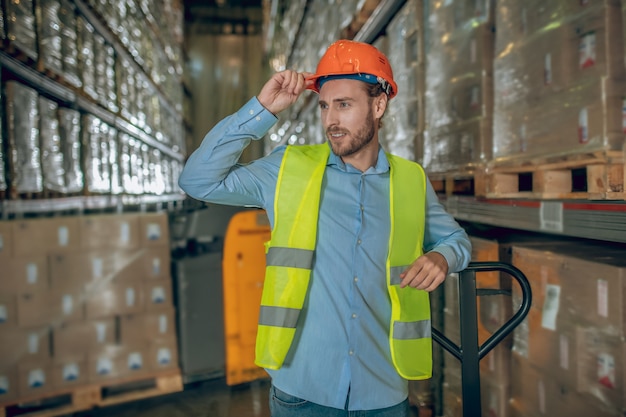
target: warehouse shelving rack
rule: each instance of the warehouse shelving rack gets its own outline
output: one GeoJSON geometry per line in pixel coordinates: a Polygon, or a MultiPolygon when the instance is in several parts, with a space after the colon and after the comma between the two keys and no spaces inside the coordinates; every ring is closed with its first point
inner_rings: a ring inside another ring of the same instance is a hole
{"type": "MultiPolygon", "coordinates": [[[[96,103],[74,89],[19,59],[6,51],[0,51],[0,68],[15,79],[69,108],[94,115],[120,132],[126,133],[171,159],[184,163],[184,150],[175,145],[171,146],[156,139],[155,135],[149,133],[117,114],[96,103]]],[[[186,196],[182,191],[163,195],[146,194],[134,195],[91,195],[54,198],[4,200],[0,200],[0,218],[4,220],[29,214],[38,214],[71,211],[81,213],[89,210],[100,211],[114,211],[121,212],[129,209],[144,211],[151,209],[162,210],[174,210],[183,205],[186,196]]],[[[150,90],[159,97],[159,102],[170,115],[183,126],[184,120],[182,106],[175,106],[163,92],[158,84],[148,75],[131,54],[120,42],[103,21],[84,0],[73,0],[77,13],[85,18],[113,49],[117,55],[132,66],[135,71],[147,80],[150,90]]]]}

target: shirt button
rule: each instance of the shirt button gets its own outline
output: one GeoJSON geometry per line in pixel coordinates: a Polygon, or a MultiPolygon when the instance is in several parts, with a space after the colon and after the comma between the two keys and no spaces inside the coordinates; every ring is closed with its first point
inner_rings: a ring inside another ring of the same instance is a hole
{"type": "Polygon", "coordinates": [[[357,316],[357,314],[353,313],[352,316],[352,318],[356,318],[357,316]]]}
{"type": "Polygon", "coordinates": [[[361,212],[362,211],[364,211],[364,207],[362,204],[360,207],[361,212]]]}
{"type": "Polygon", "coordinates": [[[355,283],[358,282],[358,277],[354,277],[354,281],[355,283]]]}
{"type": "Polygon", "coordinates": [[[352,356],[354,352],[351,350],[348,352],[350,353],[348,354],[352,356]]]}
{"type": "Polygon", "coordinates": [[[254,110],[250,109],[252,110],[249,110],[249,114],[251,115],[254,114],[254,110]]]}
{"type": "Polygon", "coordinates": [[[255,119],[258,121],[262,120],[261,119],[260,115],[259,117],[258,115],[255,119]]]}
{"type": "Polygon", "coordinates": [[[360,245],[361,244],[361,240],[359,240],[361,239],[357,240],[357,244],[360,245]]]}

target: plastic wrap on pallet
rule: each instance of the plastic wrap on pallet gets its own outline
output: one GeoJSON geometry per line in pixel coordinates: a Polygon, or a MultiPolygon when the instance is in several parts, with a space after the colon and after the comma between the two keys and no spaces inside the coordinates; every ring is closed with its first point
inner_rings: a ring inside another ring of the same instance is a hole
{"type": "Polygon", "coordinates": [[[73,3],[68,0],[60,0],[60,5],[59,16],[61,27],[61,54],[63,63],[63,76],[66,81],[77,88],[82,86],[82,82],[79,75],[78,52],[78,37],[77,33],[75,9],[73,3]]]}
{"type": "Polygon", "coordinates": [[[164,173],[162,169],[162,161],[161,163],[162,156],[161,152],[157,149],[150,149],[149,157],[149,161],[151,174],[151,193],[157,195],[162,195],[165,191],[165,180],[164,173]]]}
{"type": "Polygon", "coordinates": [[[120,165],[120,161],[118,135],[118,130],[110,125],[105,130],[105,139],[107,142],[109,151],[108,160],[108,165],[110,168],[110,193],[116,195],[123,193],[120,165]]]}
{"type": "Polygon", "coordinates": [[[36,20],[34,12],[33,0],[7,0],[6,5],[6,9],[7,37],[13,45],[31,59],[36,60],[38,55],[36,32],[36,20]]]}
{"type": "Polygon", "coordinates": [[[165,138],[164,134],[164,130],[162,126],[162,122],[161,117],[164,116],[164,102],[160,95],[154,94],[149,99],[146,107],[147,109],[148,125],[150,126],[150,130],[155,138],[160,141],[163,142],[165,138]]]}
{"type": "Polygon", "coordinates": [[[98,98],[96,87],[96,71],[95,56],[94,52],[95,48],[95,41],[94,37],[95,33],[93,26],[82,17],[78,15],[77,20],[78,48],[78,55],[79,71],[82,82],[83,91],[94,100],[98,98]]]}
{"type": "Polygon", "coordinates": [[[63,156],[65,176],[65,185],[67,193],[78,193],[82,191],[84,186],[84,178],[81,166],[81,151],[80,128],[80,114],[78,111],[66,108],[59,108],[59,132],[63,149],[63,156]]]}
{"type": "Polygon", "coordinates": [[[40,159],[39,132],[39,115],[37,103],[38,95],[37,91],[18,82],[8,81],[6,86],[8,141],[9,148],[10,176],[12,187],[17,193],[38,193],[43,191],[42,169],[40,159]]]}
{"type": "Polygon", "coordinates": [[[178,179],[182,171],[184,166],[183,162],[176,159],[171,159],[171,171],[172,187],[173,191],[179,193],[183,192],[181,188],[179,187],[178,183],[178,179]]]}
{"type": "Polygon", "coordinates": [[[135,77],[136,95],[136,110],[135,115],[136,121],[136,125],[149,133],[147,121],[147,103],[151,95],[149,91],[149,83],[146,77],[143,73],[137,72],[135,77]]]}
{"type": "Polygon", "coordinates": [[[415,159],[415,150],[414,146],[419,122],[419,112],[417,96],[417,54],[417,43],[407,41],[416,35],[418,27],[416,20],[417,12],[417,1],[408,1],[392,19],[386,31],[387,35],[383,37],[379,37],[375,45],[387,55],[394,73],[394,78],[398,87],[398,95],[389,103],[385,119],[384,126],[381,132],[381,142],[387,151],[411,160],[415,159]]]}
{"type": "Polygon", "coordinates": [[[66,193],[65,178],[65,169],[64,156],[60,134],[57,103],[44,97],[39,96],[40,128],[41,159],[44,187],[45,190],[61,193],[66,193]]]}
{"type": "Polygon", "coordinates": [[[108,125],[95,116],[87,114],[83,116],[82,129],[84,148],[85,179],[87,191],[91,193],[109,193],[111,189],[109,158],[109,144],[107,139],[108,125]]]}
{"type": "Polygon", "coordinates": [[[612,0],[585,2],[556,1],[547,3],[538,1],[520,3],[510,0],[504,0],[497,10],[496,56],[494,62],[495,109],[494,114],[494,163],[549,156],[561,156],[603,150],[622,150],[624,128],[622,120],[625,94],[624,40],[619,3],[612,0]]]}
{"type": "Polygon", "coordinates": [[[95,46],[94,51],[95,77],[95,89],[99,103],[113,112],[117,112],[117,95],[115,89],[115,64],[113,48],[108,44],[102,36],[95,34],[94,41],[95,46]]]}
{"type": "Polygon", "coordinates": [[[41,22],[38,22],[40,31],[40,36],[39,40],[40,48],[40,58],[44,68],[52,70],[59,75],[63,70],[62,44],[61,33],[61,21],[59,17],[61,6],[59,0],[44,0],[39,2],[36,7],[40,9],[41,22]]]}
{"type": "Polygon", "coordinates": [[[144,193],[143,182],[143,173],[142,162],[140,153],[141,147],[141,142],[130,135],[122,132],[119,137],[120,147],[120,172],[122,179],[122,186],[125,193],[135,195],[144,193]]]}
{"type": "Polygon", "coordinates": [[[487,2],[462,1],[448,4],[440,3],[430,11],[428,18],[427,37],[425,95],[425,124],[423,154],[423,164],[429,172],[444,172],[468,168],[481,164],[491,159],[492,137],[490,126],[493,114],[492,66],[494,34],[492,28],[491,11],[487,2]],[[469,126],[476,136],[468,137],[465,133],[469,126]],[[470,152],[464,152],[459,148],[464,145],[472,147],[470,152]]]}
{"type": "Polygon", "coordinates": [[[137,102],[136,92],[135,75],[134,69],[126,59],[118,59],[116,63],[116,68],[117,84],[120,109],[120,114],[126,119],[133,124],[137,123],[135,106],[137,102]]]}
{"type": "Polygon", "coordinates": [[[164,155],[161,155],[160,162],[160,171],[162,176],[163,182],[163,194],[170,194],[174,192],[174,188],[173,185],[174,181],[172,168],[171,164],[170,159],[164,155]]]}

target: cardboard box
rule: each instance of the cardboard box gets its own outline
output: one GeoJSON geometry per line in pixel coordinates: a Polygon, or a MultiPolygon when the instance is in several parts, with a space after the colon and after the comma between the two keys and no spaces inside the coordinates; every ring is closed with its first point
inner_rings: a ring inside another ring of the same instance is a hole
{"type": "Polygon", "coordinates": [[[528,277],[533,291],[533,306],[543,312],[545,322],[548,311],[552,317],[552,322],[559,321],[612,329],[626,336],[626,258],[624,249],[611,246],[578,244],[550,248],[514,248],[514,265],[518,266],[528,277]]]}
{"type": "MultiPolygon", "coordinates": [[[[479,363],[481,379],[487,381],[492,384],[499,385],[509,385],[511,375],[510,371],[512,353],[511,348],[511,338],[507,338],[494,347],[479,363]]],[[[483,330],[479,332],[479,344],[482,345],[492,334],[483,330]]]]}
{"type": "Polygon", "coordinates": [[[24,257],[2,260],[3,275],[0,281],[0,294],[7,295],[12,295],[27,292],[35,292],[49,289],[48,266],[47,258],[44,256],[22,256],[24,257]]]}
{"type": "Polygon", "coordinates": [[[140,215],[140,223],[141,243],[143,247],[166,246],[170,246],[169,233],[169,220],[166,212],[160,213],[144,213],[140,215]]]}
{"type": "Polygon", "coordinates": [[[18,325],[24,327],[29,327],[47,325],[56,325],[61,323],[81,320],[85,317],[83,295],[77,291],[49,290],[49,291],[26,294],[22,294],[18,296],[17,304],[18,314],[18,325]]]}
{"type": "Polygon", "coordinates": [[[0,368],[4,369],[8,367],[16,365],[19,361],[34,359],[46,359],[50,357],[50,335],[48,327],[26,329],[17,327],[12,328],[7,328],[0,332],[0,368]]]}
{"type": "Polygon", "coordinates": [[[18,391],[21,398],[27,398],[47,393],[53,389],[52,376],[52,363],[50,359],[31,359],[23,361],[18,364],[18,391]]]}
{"type": "Polygon", "coordinates": [[[82,216],[80,219],[80,236],[81,246],[84,250],[111,249],[137,249],[139,246],[139,214],[120,214],[110,215],[98,215],[82,216]]]}
{"type": "Polygon", "coordinates": [[[508,383],[498,383],[487,378],[480,377],[481,401],[482,416],[499,417],[508,417],[509,415],[508,408],[509,410],[510,386],[508,383]]]}
{"type": "Polygon", "coordinates": [[[54,327],[52,331],[53,351],[53,357],[56,359],[70,357],[86,357],[88,351],[99,347],[116,343],[116,339],[117,327],[115,318],[95,320],[87,320],[69,323],[65,323],[54,327]]]}
{"type": "Polygon", "coordinates": [[[145,298],[145,311],[167,311],[173,306],[172,289],[172,281],[169,279],[162,279],[154,280],[143,281],[143,290],[145,298]]]}
{"type": "Polygon", "coordinates": [[[179,367],[178,360],[178,351],[177,340],[174,336],[169,338],[163,339],[155,341],[150,345],[148,359],[149,363],[148,364],[149,368],[156,371],[170,369],[175,369],[179,367]]]}
{"type": "Polygon", "coordinates": [[[80,355],[75,357],[67,356],[65,358],[59,359],[55,358],[52,362],[50,380],[53,388],[59,389],[81,385],[86,385],[89,380],[87,370],[87,362],[86,355],[80,355]]]}
{"type": "Polygon", "coordinates": [[[169,247],[156,247],[131,250],[95,250],[78,253],[55,253],[49,256],[51,288],[59,289],[86,288],[103,283],[112,283],[138,280],[143,279],[162,279],[171,277],[170,255],[169,247]]]}
{"type": "Polygon", "coordinates": [[[18,387],[17,366],[12,366],[4,369],[0,369],[0,403],[5,403],[3,402],[14,400],[18,398],[18,387]]]}
{"type": "Polygon", "coordinates": [[[17,296],[0,294],[0,333],[5,329],[17,325],[17,296]]]}
{"type": "Polygon", "coordinates": [[[46,255],[52,251],[60,252],[69,251],[75,251],[80,248],[79,225],[77,217],[60,217],[54,218],[19,220],[11,222],[12,226],[13,244],[13,255],[17,257],[39,255],[46,255]]]}
{"type": "Polygon", "coordinates": [[[121,345],[111,345],[89,352],[88,357],[88,373],[90,382],[99,382],[105,380],[111,380],[133,375],[141,376],[149,372],[149,367],[147,363],[148,353],[147,347],[133,347],[121,345]]]}
{"type": "Polygon", "coordinates": [[[605,328],[588,327],[580,329],[580,347],[577,359],[580,364],[581,372],[580,372],[582,391],[596,399],[602,404],[612,410],[623,410],[626,406],[626,343],[621,335],[613,334],[605,328]]]}
{"type": "Polygon", "coordinates": [[[158,247],[147,249],[145,249],[145,254],[142,258],[143,265],[142,272],[142,276],[147,279],[171,279],[171,251],[169,247],[158,247]]]}
{"type": "Polygon", "coordinates": [[[176,319],[174,307],[162,311],[156,312],[146,312],[138,314],[123,316],[119,317],[119,325],[120,343],[126,345],[135,346],[133,345],[147,344],[156,340],[176,338],[176,319]]]}
{"type": "Polygon", "coordinates": [[[145,304],[144,299],[144,294],[143,281],[136,281],[120,283],[108,284],[95,287],[86,294],[86,319],[96,319],[143,312],[145,304]]]}
{"type": "Polygon", "coordinates": [[[543,374],[552,379],[557,383],[569,389],[577,391],[581,390],[580,372],[581,362],[580,356],[581,352],[581,340],[582,336],[578,330],[575,323],[568,324],[559,322],[556,327],[552,327],[553,319],[543,314],[541,310],[531,307],[527,320],[528,329],[527,352],[526,358],[530,364],[540,370],[543,374]]]}
{"type": "Polygon", "coordinates": [[[5,261],[13,258],[13,254],[12,252],[13,246],[12,223],[7,221],[0,221],[0,261],[4,262],[5,261]]]}

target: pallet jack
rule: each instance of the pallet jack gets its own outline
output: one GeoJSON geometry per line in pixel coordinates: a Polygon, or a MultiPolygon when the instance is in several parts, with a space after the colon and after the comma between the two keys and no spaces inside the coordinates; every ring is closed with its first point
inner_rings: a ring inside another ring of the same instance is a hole
{"type": "Polygon", "coordinates": [[[461,315],[460,320],[460,346],[454,343],[437,329],[432,328],[432,338],[457,359],[461,362],[462,404],[463,417],[481,417],[481,402],[479,362],[499,343],[507,336],[524,320],[530,309],[532,302],[532,294],[530,285],[524,274],[517,268],[512,265],[501,262],[470,262],[467,268],[459,273],[459,298],[461,315]],[[516,313],[501,327],[490,336],[483,344],[479,346],[478,335],[477,296],[501,294],[502,290],[476,289],[476,272],[498,271],[504,272],[512,276],[518,283],[522,291],[522,302],[516,313]]]}

